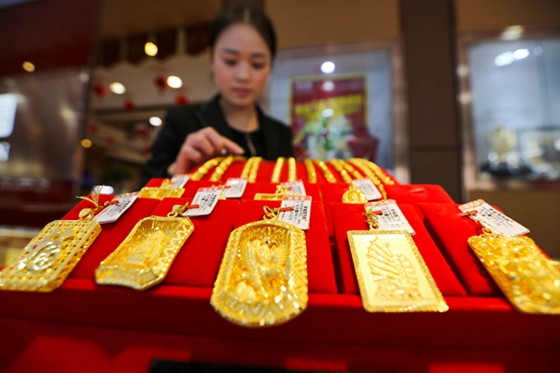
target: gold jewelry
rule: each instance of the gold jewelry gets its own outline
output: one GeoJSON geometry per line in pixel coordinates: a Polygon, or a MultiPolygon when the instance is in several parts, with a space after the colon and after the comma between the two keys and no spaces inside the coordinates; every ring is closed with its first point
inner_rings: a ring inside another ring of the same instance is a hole
{"type": "Polygon", "coordinates": [[[344,168],[343,164],[344,162],[338,159],[333,159],[329,161],[339,173],[345,183],[352,183],[352,178],[344,168]]]}
{"type": "MultiPolygon", "coordinates": [[[[469,237],[468,243],[471,248],[513,306],[518,310],[525,313],[540,314],[560,314],[560,274],[557,263],[545,257],[533,240],[525,236],[508,237],[493,233],[490,229],[484,228],[481,235],[469,237]]],[[[470,215],[474,220],[481,224],[477,219],[470,215]]]]}
{"type": "Polygon", "coordinates": [[[372,170],[375,174],[381,181],[384,185],[393,185],[395,184],[394,180],[383,171],[378,165],[373,162],[366,160],[362,160],[363,163],[372,170]]]}
{"type": "Polygon", "coordinates": [[[368,202],[366,196],[360,189],[355,186],[351,184],[350,183],[348,190],[344,193],[342,197],[342,203],[357,204],[363,204],[368,202]]]}
{"type": "Polygon", "coordinates": [[[225,159],[221,161],[214,171],[209,180],[209,181],[214,182],[219,182],[225,172],[232,163],[239,160],[244,160],[245,158],[241,156],[228,155],[225,159]]]}
{"type": "Polygon", "coordinates": [[[116,285],[128,287],[138,290],[144,290],[153,286],[164,280],[176,256],[195,228],[189,217],[178,217],[187,209],[187,205],[175,205],[167,217],[151,216],[140,220],[126,238],[99,266],[95,271],[95,280],[98,285],[116,285]]]}
{"type": "Polygon", "coordinates": [[[256,181],[257,176],[257,172],[261,162],[262,162],[262,157],[257,157],[254,162],[251,168],[248,181],[250,183],[255,183],[256,181]]]}
{"type": "Polygon", "coordinates": [[[278,201],[282,200],[285,196],[301,196],[301,194],[297,193],[290,193],[289,188],[289,187],[281,185],[277,185],[275,193],[256,193],[254,197],[254,200],[271,200],[278,201]]]}
{"type": "Polygon", "coordinates": [[[323,161],[315,159],[315,162],[319,167],[322,171],[324,176],[328,183],[336,183],[337,181],[334,175],[323,161]]]}
{"type": "Polygon", "coordinates": [[[309,183],[317,183],[317,176],[315,168],[313,164],[312,160],[306,158],[303,162],[304,162],[308,176],[308,179],[309,183]]]}
{"type": "Polygon", "coordinates": [[[448,310],[448,306],[442,296],[409,233],[404,230],[379,230],[375,213],[366,208],[366,218],[370,227],[370,231],[347,231],[348,237],[361,295],[364,308],[369,312],[407,312],[430,311],[444,312],[448,310]]]}
{"type": "Polygon", "coordinates": [[[250,157],[246,162],[244,165],[240,178],[243,178],[248,179],[251,168],[257,157],[250,157]]]}
{"type": "Polygon", "coordinates": [[[285,159],[282,157],[278,157],[272,174],[271,181],[273,183],[279,183],[280,181],[281,174],[285,159]]]}
{"type": "Polygon", "coordinates": [[[178,198],[182,196],[184,192],[185,188],[171,188],[171,184],[169,179],[164,179],[160,187],[142,187],[139,193],[138,198],[150,198],[162,200],[169,197],[172,198],[178,198]]]}
{"type": "Polygon", "coordinates": [[[247,327],[261,327],[278,325],[293,319],[306,309],[308,300],[306,246],[304,232],[293,225],[277,220],[279,209],[264,207],[265,213],[263,220],[247,224],[236,229],[231,233],[212,293],[210,304],[220,315],[232,323],[247,327]]]}
{"type": "Polygon", "coordinates": [[[293,182],[297,180],[297,174],[296,163],[295,158],[291,157],[289,158],[288,159],[288,182],[293,182]]]}
{"type": "Polygon", "coordinates": [[[217,157],[211,159],[207,161],[201,166],[199,167],[195,173],[191,175],[190,180],[196,181],[200,181],[210,170],[218,165],[224,158],[225,157],[217,157]]]}
{"type": "Polygon", "coordinates": [[[0,290],[6,290],[48,292],[52,291],[60,286],[101,232],[101,227],[97,221],[92,220],[95,214],[109,204],[109,201],[102,205],[98,203],[100,193],[94,192],[92,198],[84,197],[77,197],[94,203],[94,208],[86,208],[81,210],[79,214],[79,220],[57,220],[48,224],[30,241],[16,261],[0,271],[0,290]]]}
{"type": "Polygon", "coordinates": [[[387,195],[386,191],[382,182],[372,170],[367,166],[368,162],[362,159],[356,158],[352,158],[347,162],[351,163],[360,169],[373,183],[378,189],[382,195],[383,199],[387,199],[387,195]]]}

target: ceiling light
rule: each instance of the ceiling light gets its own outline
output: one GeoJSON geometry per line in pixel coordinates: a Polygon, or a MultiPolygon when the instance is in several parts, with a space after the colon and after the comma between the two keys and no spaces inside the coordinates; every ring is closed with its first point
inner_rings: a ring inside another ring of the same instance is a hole
{"type": "Polygon", "coordinates": [[[81,142],[81,146],[86,149],[91,147],[92,145],[92,141],[88,139],[82,139],[81,142]]]}
{"type": "Polygon", "coordinates": [[[109,85],[109,89],[114,93],[117,94],[124,94],[126,91],[126,89],[124,85],[118,82],[114,82],[109,85]]]}
{"type": "Polygon", "coordinates": [[[530,53],[528,49],[522,48],[524,49],[518,49],[513,52],[513,57],[517,60],[523,59],[529,56],[530,53]]]}
{"type": "Polygon", "coordinates": [[[331,61],[325,61],[321,66],[321,71],[326,74],[330,74],[330,73],[334,72],[335,68],[335,64],[331,61]]]}
{"type": "Polygon", "coordinates": [[[504,52],[506,53],[502,53],[495,58],[494,60],[494,64],[499,67],[505,66],[510,64],[515,61],[514,54],[511,52],[504,52]]]}
{"type": "Polygon", "coordinates": [[[322,86],[323,90],[328,91],[332,91],[334,88],[334,83],[331,81],[325,81],[322,86]]]}
{"type": "Polygon", "coordinates": [[[171,88],[176,88],[174,89],[181,88],[183,84],[182,79],[177,76],[172,75],[167,78],[167,85],[171,88]]]}
{"type": "Polygon", "coordinates": [[[156,116],[153,116],[149,118],[149,123],[153,126],[157,126],[155,127],[162,125],[163,122],[162,119],[156,116]]]}
{"type": "Polygon", "coordinates": [[[524,27],[519,25],[514,25],[516,26],[510,26],[505,29],[501,36],[502,40],[515,40],[520,39],[522,35],[524,30],[524,27]]]}
{"type": "Polygon", "coordinates": [[[150,56],[154,57],[153,56],[157,55],[158,51],[158,49],[157,45],[152,42],[147,42],[145,45],[144,50],[146,54],[146,55],[150,56]]]}
{"type": "Polygon", "coordinates": [[[30,72],[34,72],[35,70],[35,65],[32,63],[28,61],[24,61],[26,62],[23,62],[22,67],[25,71],[30,72]]]}

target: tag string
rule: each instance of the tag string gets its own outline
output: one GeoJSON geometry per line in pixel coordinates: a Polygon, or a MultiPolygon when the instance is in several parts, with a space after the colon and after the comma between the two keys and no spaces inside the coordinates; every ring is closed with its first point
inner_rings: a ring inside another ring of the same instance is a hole
{"type": "Polygon", "coordinates": [[[274,220],[278,219],[280,212],[291,211],[294,209],[290,206],[277,208],[271,208],[268,206],[264,206],[263,209],[265,214],[263,216],[263,220],[274,220]]]}

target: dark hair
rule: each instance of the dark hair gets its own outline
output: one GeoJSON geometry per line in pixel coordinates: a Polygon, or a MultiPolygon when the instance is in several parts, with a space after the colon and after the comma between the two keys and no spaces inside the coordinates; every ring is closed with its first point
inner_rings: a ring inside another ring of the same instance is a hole
{"type": "Polygon", "coordinates": [[[224,8],[218,15],[211,25],[210,30],[210,35],[209,46],[213,49],[221,33],[228,27],[234,24],[240,23],[247,24],[254,27],[264,40],[268,47],[273,60],[276,53],[276,35],[271,21],[263,11],[254,7],[236,5],[224,8]]]}

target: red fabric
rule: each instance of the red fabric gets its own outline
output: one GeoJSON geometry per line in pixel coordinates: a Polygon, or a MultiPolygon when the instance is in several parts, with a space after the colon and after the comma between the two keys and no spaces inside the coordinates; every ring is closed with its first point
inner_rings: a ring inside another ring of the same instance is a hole
{"type": "Polygon", "coordinates": [[[476,223],[467,217],[456,217],[460,211],[457,204],[422,203],[417,205],[424,212],[426,226],[434,239],[452,266],[455,271],[463,282],[468,293],[474,295],[501,295],[501,292],[479,260],[469,247],[467,242],[468,238],[479,234],[478,228],[476,223]]]}
{"type": "Polygon", "coordinates": [[[440,185],[422,184],[397,184],[393,185],[389,185],[385,186],[388,198],[397,200],[400,203],[411,204],[419,215],[423,220],[423,213],[417,206],[418,203],[448,203],[453,204],[455,203],[446,191],[440,185]]]}
{"type": "MultiPolygon", "coordinates": [[[[323,205],[319,202],[313,200],[310,224],[310,229],[306,231],[307,255],[308,281],[309,293],[336,293],[337,289],[333,265],[325,220],[323,205]]],[[[248,223],[261,220],[264,214],[263,207],[268,206],[272,208],[280,206],[281,201],[254,201],[247,200],[242,202],[236,219],[234,224],[236,228],[248,223]]]]}
{"type": "MultiPolygon", "coordinates": [[[[134,203],[116,222],[107,224],[101,224],[102,230],[94,242],[70,274],[69,278],[83,278],[94,279],[95,276],[94,271],[105,258],[117,248],[130,232],[138,221],[150,215],[160,201],[155,199],[138,198],[134,203]]],[[[85,201],[83,201],[68,213],[64,218],[70,220],[75,219],[85,201]]],[[[111,197],[101,196],[105,200],[113,199],[111,197]]]]}
{"type": "Polygon", "coordinates": [[[325,207],[329,236],[332,237],[334,233],[333,228],[333,223],[331,205],[333,203],[338,203],[342,202],[342,197],[344,193],[348,190],[348,184],[340,182],[341,183],[326,183],[320,185],[320,189],[322,194],[325,207]]]}
{"type": "MultiPolygon", "coordinates": [[[[194,226],[193,232],[176,257],[163,283],[167,285],[174,285],[212,288],[220,265],[239,205],[239,200],[220,200],[210,215],[190,218],[194,226]]],[[[184,198],[165,198],[152,214],[156,216],[166,216],[172,209],[173,205],[179,204],[183,205],[192,199],[184,198]]]]}
{"type": "MultiPolygon", "coordinates": [[[[359,205],[338,203],[333,203],[331,206],[333,214],[335,231],[335,237],[340,264],[341,272],[342,292],[350,294],[359,294],[359,289],[355,273],[353,262],[347,236],[347,231],[352,230],[367,230],[369,228],[365,220],[363,205],[359,205]]],[[[412,237],[432,275],[438,287],[443,295],[466,295],[465,291],[447,263],[435,245],[412,206],[398,203],[400,208],[408,221],[413,228],[416,234],[412,237]]]]}

